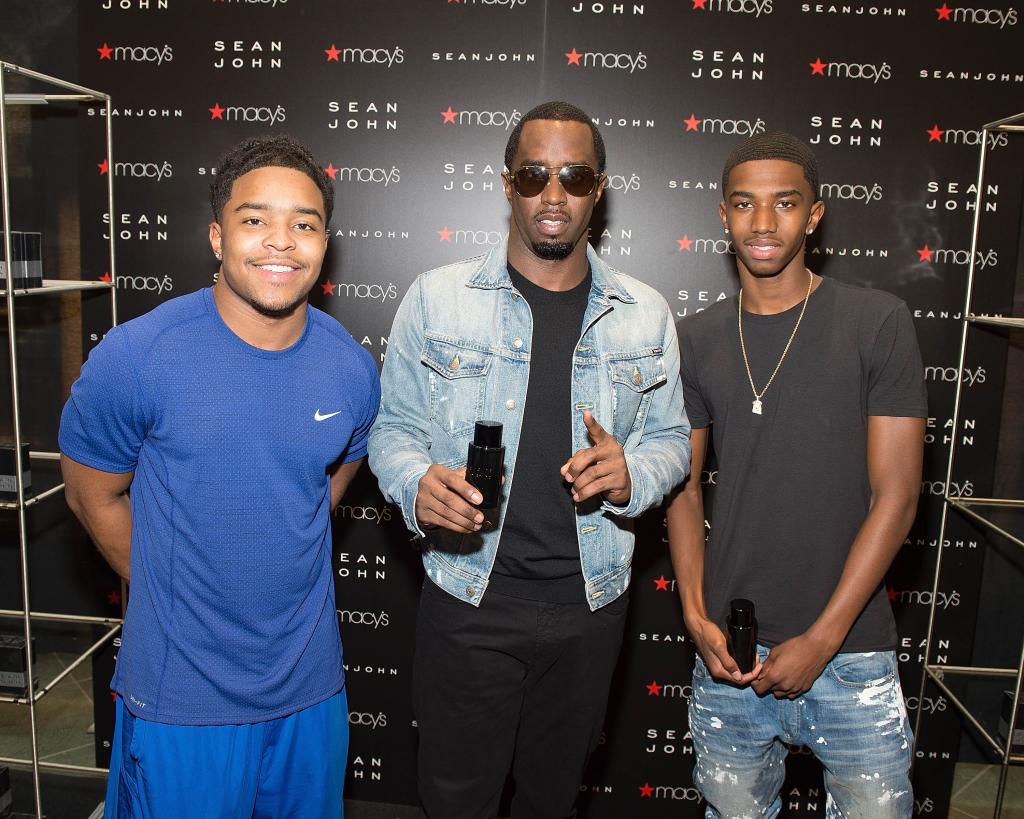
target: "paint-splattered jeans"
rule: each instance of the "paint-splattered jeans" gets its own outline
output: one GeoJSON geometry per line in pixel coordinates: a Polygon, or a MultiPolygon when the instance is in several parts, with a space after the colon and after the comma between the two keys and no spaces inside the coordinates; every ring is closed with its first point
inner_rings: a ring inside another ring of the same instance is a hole
{"type": "MultiPolygon", "coordinates": [[[[708,803],[706,818],[777,817],[781,808],[780,789],[784,782],[786,744],[807,745],[822,763],[827,796],[826,815],[829,819],[905,819],[912,816],[913,799],[909,776],[912,754],[912,740],[893,652],[840,653],[827,666],[808,692],[793,700],[757,695],[749,686],[741,689],[712,679],[699,656],[694,670],[689,719],[697,760],[693,779],[708,803]]],[[[763,661],[769,649],[757,647],[763,661]]]]}

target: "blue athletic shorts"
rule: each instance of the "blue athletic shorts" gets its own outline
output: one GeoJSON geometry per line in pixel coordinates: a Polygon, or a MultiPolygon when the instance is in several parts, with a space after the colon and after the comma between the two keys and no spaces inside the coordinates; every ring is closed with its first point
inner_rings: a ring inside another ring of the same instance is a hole
{"type": "Polygon", "coordinates": [[[117,698],[115,728],[104,818],[110,819],[282,819],[286,817],[336,819],[343,818],[343,790],[349,738],[347,696],[344,690],[326,701],[279,719],[243,725],[186,726],[154,722],[134,717],[117,698]]]}

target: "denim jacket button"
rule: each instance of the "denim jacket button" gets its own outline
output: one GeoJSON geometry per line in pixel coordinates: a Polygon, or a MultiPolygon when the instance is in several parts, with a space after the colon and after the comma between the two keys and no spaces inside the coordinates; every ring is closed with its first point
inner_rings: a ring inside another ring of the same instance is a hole
{"type": "Polygon", "coordinates": [[[475,591],[474,587],[470,586],[467,586],[465,591],[468,597],[472,597],[475,595],[475,591]]]}
{"type": "Polygon", "coordinates": [[[508,410],[512,410],[515,408],[516,404],[515,400],[510,399],[505,402],[505,408],[508,410]]]}
{"type": "Polygon", "coordinates": [[[521,348],[523,346],[523,342],[521,338],[517,338],[512,341],[512,346],[517,349],[521,348]]]}

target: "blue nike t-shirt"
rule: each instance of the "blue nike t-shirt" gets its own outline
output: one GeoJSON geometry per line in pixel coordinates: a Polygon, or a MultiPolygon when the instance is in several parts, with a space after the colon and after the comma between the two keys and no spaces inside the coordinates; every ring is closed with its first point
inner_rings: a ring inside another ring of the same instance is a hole
{"type": "Polygon", "coordinates": [[[112,687],[136,717],[174,724],[242,724],[273,719],[323,701],[342,689],[344,679],[332,573],[329,473],[336,465],[363,458],[380,397],[378,372],[370,354],[331,316],[308,306],[304,334],[288,349],[268,352],[245,343],[221,320],[209,288],[170,301],[141,317],[114,328],[91,353],[62,413],[59,441],[61,452],[86,466],[112,473],[135,472],[132,485],[131,594],[112,687]]]}

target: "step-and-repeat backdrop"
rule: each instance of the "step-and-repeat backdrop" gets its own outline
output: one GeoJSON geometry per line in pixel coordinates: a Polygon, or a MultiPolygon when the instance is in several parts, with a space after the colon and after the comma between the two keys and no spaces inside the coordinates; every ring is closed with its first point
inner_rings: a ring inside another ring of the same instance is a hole
{"type": "MultiPolygon", "coordinates": [[[[337,200],[327,261],[313,297],[381,362],[396,307],[414,277],[425,269],[485,252],[507,235],[508,217],[500,181],[505,140],[524,111],[549,98],[573,101],[594,117],[608,146],[609,191],[595,217],[590,240],[606,261],[658,288],[680,321],[737,291],[734,257],[716,216],[723,160],[738,140],[767,129],[785,129],[808,141],[819,155],[826,214],[807,259],[822,274],[889,290],[906,300],[914,316],[925,360],[931,407],[919,518],[887,583],[900,626],[900,665],[909,712],[926,714],[917,751],[916,811],[945,816],[961,723],[938,691],[917,698],[935,554],[943,548],[949,569],[939,602],[938,662],[969,663],[985,539],[954,516],[945,543],[937,543],[947,447],[952,435],[963,445],[955,493],[977,497],[989,492],[1002,386],[1003,342],[997,334],[981,338],[965,378],[965,411],[956,430],[951,419],[981,125],[1022,107],[1021,11],[1002,0],[961,2],[839,3],[768,0],[416,0],[89,0],[81,9],[81,81],[113,94],[114,158],[104,156],[101,109],[83,112],[83,276],[104,278],[104,236],[116,233],[121,320],[213,282],[217,267],[207,244],[207,191],[222,152],[245,135],[287,131],[309,143],[335,184],[337,200]],[[115,224],[105,218],[102,183],[115,176],[115,224]]],[[[421,568],[400,518],[365,472],[348,493],[333,519],[338,608],[345,643],[352,737],[347,795],[358,799],[414,803],[416,728],[410,705],[410,669],[421,568]]],[[[700,816],[687,718],[693,650],[684,630],[660,510],[641,520],[627,634],[601,745],[581,789],[586,817],[700,816]]],[[[1021,171],[1008,136],[994,136],[978,264],[981,312],[1006,312],[1016,260],[1021,171]]],[[[788,816],[821,815],[825,804],[820,771],[807,748],[792,748],[783,802],[788,816]]],[[[97,755],[109,754],[110,702],[97,697],[97,755]]],[[[88,349],[107,329],[96,316],[85,331],[88,349]]],[[[717,476],[712,463],[701,479],[713,493],[717,476]]],[[[110,675],[105,665],[96,671],[101,689],[110,675]]]]}

